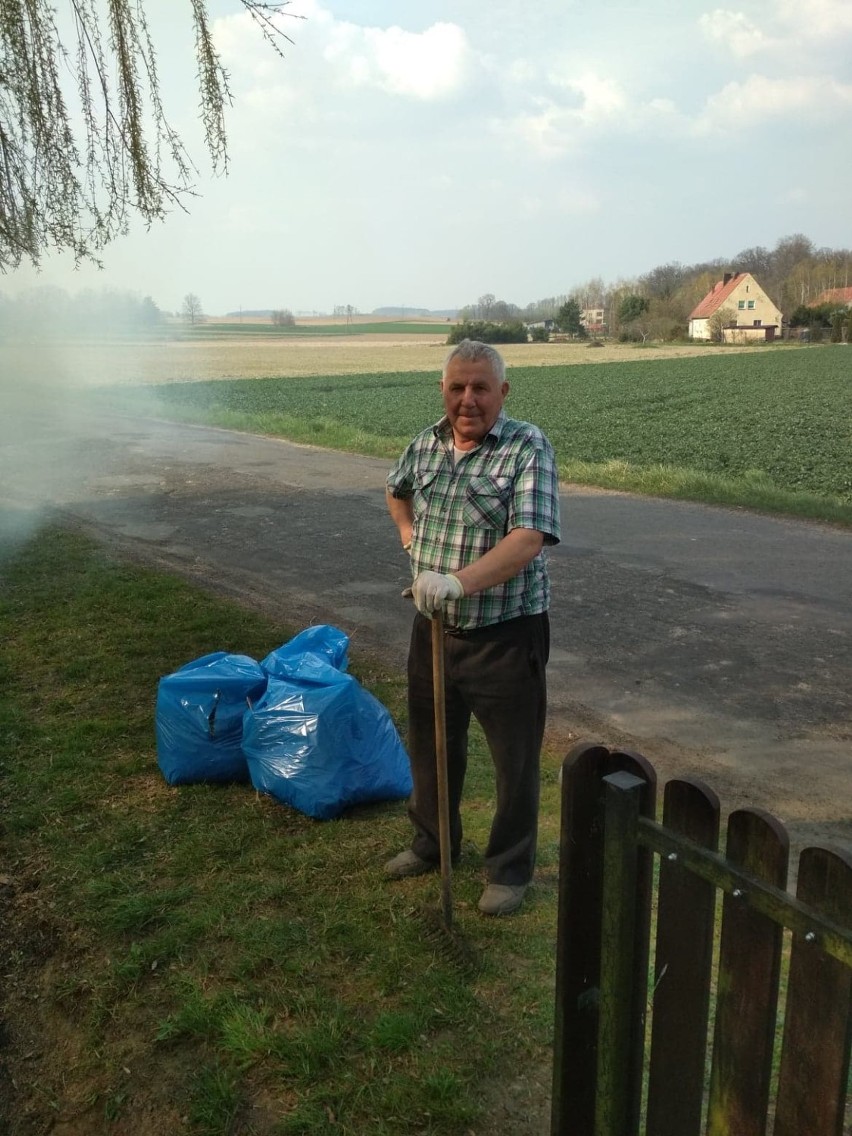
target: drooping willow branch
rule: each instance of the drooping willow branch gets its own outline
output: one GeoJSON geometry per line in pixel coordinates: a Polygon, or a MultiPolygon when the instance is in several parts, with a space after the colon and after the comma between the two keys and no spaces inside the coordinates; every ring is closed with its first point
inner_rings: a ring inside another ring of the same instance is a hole
{"type": "MultiPolygon", "coordinates": [[[[67,0],[68,30],[59,33],[54,0],[0,0],[0,271],[6,271],[27,260],[36,265],[49,249],[70,251],[76,260],[95,260],[108,242],[127,230],[131,217],[137,214],[149,225],[191,197],[196,169],[180,137],[170,124],[161,97],[155,50],[142,0],[67,0]]],[[[215,172],[226,172],[228,163],[225,113],[232,100],[227,76],[214,45],[205,0],[189,0],[194,29],[197,85],[206,148],[215,172]]],[[[279,55],[281,41],[293,42],[283,29],[281,18],[288,3],[271,4],[239,0],[279,55]]]]}

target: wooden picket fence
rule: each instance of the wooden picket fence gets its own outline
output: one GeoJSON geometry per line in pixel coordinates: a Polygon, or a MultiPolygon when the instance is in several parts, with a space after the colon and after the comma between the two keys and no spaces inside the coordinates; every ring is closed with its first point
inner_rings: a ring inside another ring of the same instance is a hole
{"type": "Polygon", "coordinates": [[[638,754],[580,742],[563,762],[553,1095],[550,1136],[767,1136],[843,1136],[852,1042],[852,857],[837,850],[811,846],[799,855],[796,897],[786,892],[790,841],[782,823],[762,810],[740,809],[729,816],[724,855],[718,851],[721,809],[715,793],[697,779],[670,780],[665,787],[662,824],[656,823],[656,775],[650,763],[638,754]],[[652,975],[649,962],[654,909],[657,919],[652,975]],[[776,1043],[783,1020],[779,1061],[776,1043]]]}

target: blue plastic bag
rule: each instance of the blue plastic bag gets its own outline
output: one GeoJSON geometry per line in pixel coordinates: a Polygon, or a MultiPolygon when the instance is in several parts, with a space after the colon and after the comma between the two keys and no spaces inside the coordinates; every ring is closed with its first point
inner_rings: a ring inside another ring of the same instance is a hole
{"type": "Polygon", "coordinates": [[[257,662],[247,656],[215,652],[187,664],[159,681],[156,705],[157,761],[166,781],[171,785],[205,782],[248,782],[249,774],[242,748],[242,727],[247,701],[260,698],[266,689],[268,677],[257,662]]]}
{"type": "Polygon", "coordinates": [[[261,662],[262,669],[272,677],[287,677],[290,672],[287,666],[288,662],[306,654],[312,654],[318,656],[339,671],[347,671],[349,638],[343,631],[331,625],[316,625],[307,628],[268,655],[261,662]]]}
{"type": "Polygon", "coordinates": [[[408,797],[412,788],[409,758],[387,709],[353,678],[311,652],[276,660],[277,677],[270,677],[266,691],[244,714],[243,748],[254,788],[316,819],[332,819],[357,803],[408,797]]]}

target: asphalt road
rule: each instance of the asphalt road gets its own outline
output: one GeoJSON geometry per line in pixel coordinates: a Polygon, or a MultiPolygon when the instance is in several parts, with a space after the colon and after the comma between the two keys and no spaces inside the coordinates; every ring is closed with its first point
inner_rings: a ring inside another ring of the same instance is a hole
{"type": "MultiPolygon", "coordinates": [[[[562,500],[564,541],[550,555],[553,592],[550,685],[550,741],[564,747],[579,735],[638,748],[656,764],[663,778],[685,772],[703,777],[730,807],[748,804],[769,809],[788,824],[795,843],[816,839],[852,845],[852,533],[832,527],[707,507],[565,486],[562,500]]],[[[0,440],[0,537],[22,531],[55,509],[137,558],[176,571],[298,625],[330,621],[347,631],[354,647],[381,653],[390,665],[403,665],[412,610],[400,597],[409,569],[385,510],[383,489],[388,463],[233,432],[124,418],[77,419],[64,413],[49,421],[42,411],[22,420],[0,440]]]]}

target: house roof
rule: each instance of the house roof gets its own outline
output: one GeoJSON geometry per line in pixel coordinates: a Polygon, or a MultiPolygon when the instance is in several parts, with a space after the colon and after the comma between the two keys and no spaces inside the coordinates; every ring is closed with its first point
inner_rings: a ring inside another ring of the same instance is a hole
{"type": "Polygon", "coordinates": [[[852,287],[845,287],[826,290],[820,294],[816,301],[817,304],[830,303],[841,303],[848,306],[852,304],[852,287]]]}
{"type": "Polygon", "coordinates": [[[707,318],[717,311],[740,283],[751,274],[745,273],[734,273],[727,281],[721,280],[716,283],[711,290],[699,303],[689,315],[688,319],[698,319],[707,318]]]}

